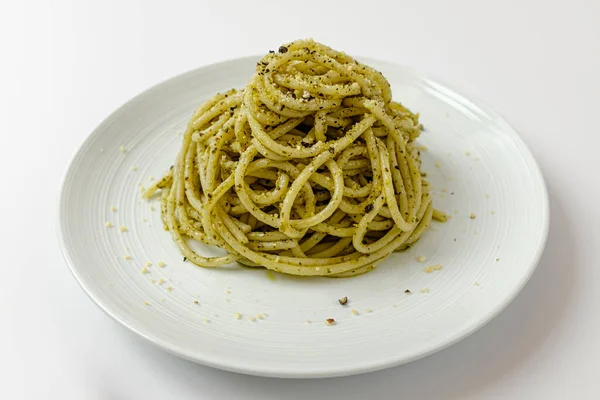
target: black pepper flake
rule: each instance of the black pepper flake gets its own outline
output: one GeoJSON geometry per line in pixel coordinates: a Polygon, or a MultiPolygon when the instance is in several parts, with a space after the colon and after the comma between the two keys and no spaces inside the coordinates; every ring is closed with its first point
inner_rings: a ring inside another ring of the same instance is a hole
{"type": "Polygon", "coordinates": [[[303,141],[300,142],[302,146],[306,148],[311,147],[311,144],[303,141]]]}
{"type": "Polygon", "coordinates": [[[187,257],[183,257],[183,261],[186,262],[187,261],[187,257]]]}
{"type": "Polygon", "coordinates": [[[288,48],[284,46],[280,46],[278,50],[280,54],[281,53],[286,53],[288,52],[288,48]]]}
{"type": "Polygon", "coordinates": [[[348,300],[347,296],[346,296],[342,298],[337,301],[342,305],[346,305],[348,301],[348,300]]]}
{"type": "Polygon", "coordinates": [[[455,238],[453,240],[455,243],[457,239],[455,238]]]}
{"type": "Polygon", "coordinates": [[[269,51],[270,54],[274,54],[276,52],[272,50],[269,50],[269,51]]]}
{"type": "Polygon", "coordinates": [[[327,150],[332,154],[336,153],[335,152],[335,149],[332,147],[331,147],[327,150]]]}
{"type": "Polygon", "coordinates": [[[450,195],[454,195],[454,192],[451,192],[450,195]]]}
{"type": "Polygon", "coordinates": [[[368,213],[372,211],[374,207],[373,204],[370,204],[366,205],[364,209],[365,213],[368,213]]]}
{"type": "Polygon", "coordinates": [[[406,294],[410,294],[412,292],[408,289],[406,289],[405,292],[406,294]]]}
{"type": "Polygon", "coordinates": [[[397,165],[396,165],[393,167],[397,170],[399,170],[399,166],[397,165]]]}
{"type": "Polygon", "coordinates": [[[174,167],[172,164],[170,167],[170,169],[171,171],[174,167]]]}

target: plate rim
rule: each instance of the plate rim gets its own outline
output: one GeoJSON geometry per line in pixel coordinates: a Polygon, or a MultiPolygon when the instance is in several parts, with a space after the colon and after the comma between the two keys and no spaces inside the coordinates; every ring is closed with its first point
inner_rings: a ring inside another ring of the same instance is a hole
{"type": "Polygon", "coordinates": [[[309,371],[297,370],[276,370],[271,367],[263,367],[259,370],[245,366],[243,362],[236,365],[219,361],[218,357],[212,359],[195,357],[180,346],[152,336],[151,332],[145,332],[135,327],[117,312],[104,305],[92,285],[87,283],[79,273],[70,253],[65,239],[68,230],[63,221],[61,211],[67,192],[69,179],[75,172],[73,167],[78,159],[83,156],[85,150],[101,132],[101,127],[127,106],[168,84],[204,70],[215,69],[230,64],[260,59],[261,54],[232,58],[200,66],[170,77],[151,86],[124,102],[100,122],[79,145],[69,161],[61,181],[57,205],[57,238],[63,257],[76,281],[93,303],[116,322],[158,347],[172,354],[195,363],[226,371],[256,376],[282,378],[324,378],[357,375],[402,365],[431,355],[447,348],[473,334],[499,315],[510,305],[525,286],[537,268],[546,247],[550,224],[549,194],[543,173],[531,150],[519,133],[500,113],[479,98],[463,90],[456,90],[454,86],[411,67],[394,62],[370,57],[353,56],[367,63],[373,63],[403,70],[419,78],[434,82],[471,102],[486,112],[495,116],[505,127],[503,133],[509,136],[519,148],[521,155],[525,157],[530,170],[538,179],[541,191],[540,214],[542,218],[542,236],[525,274],[506,294],[498,304],[490,308],[477,320],[467,328],[451,335],[440,345],[434,344],[425,350],[411,356],[398,357],[369,363],[356,368],[332,367],[319,367],[309,371]]]}

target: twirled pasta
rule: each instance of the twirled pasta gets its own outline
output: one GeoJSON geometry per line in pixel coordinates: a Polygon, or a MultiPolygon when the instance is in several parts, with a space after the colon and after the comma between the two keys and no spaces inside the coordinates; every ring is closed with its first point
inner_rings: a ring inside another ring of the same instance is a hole
{"type": "Polygon", "coordinates": [[[217,267],[236,261],[247,266],[260,266],[287,274],[347,277],[367,272],[374,268],[374,263],[385,258],[394,251],[407,248],[419,238],[428,227],[434,215],[427,184],[420,171],[419,153],[413,144],[421,130],[417,115],[392,100],[390,85],[382,74],[342,53],[310,40],[300,40],[279,48],[278,52],[270,52],[257,63],[255,75],[243,90],[218,94],[198,108],[189,121],[177,159],[168,174],[143,194],[148,198],[162,188],[162,219],[184,256],[190,261],[202,267],[217,267]],[[190,248],[188,240],[195,240],[224,249],[228,255],[204,258],[190,248]]]}

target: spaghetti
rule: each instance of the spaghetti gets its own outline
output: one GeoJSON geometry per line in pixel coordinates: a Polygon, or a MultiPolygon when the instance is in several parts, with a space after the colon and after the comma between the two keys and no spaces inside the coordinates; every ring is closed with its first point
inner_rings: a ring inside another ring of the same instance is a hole
{"type": "Polygon", "coordinates": [[[270,52],[258,62],[254,76],[245,88],[218,94],[197,109],[189,121],[177,159],[167,174],[143,194],[147,199],[162,189],[161,215],[165,226],[187,260],[203,267],[219,267],[234,262],[295,275],[345,277],[361,274],[374,269],[374,263],[413,244],[428,227],[433,217],[445,217],[432,208],[428,185],[421,175],[419,153],[413,144],[421,130],[417,115],[392,100],[390,85],[382,74],[342,53],[310,40],[300,40],[279,48],[278,52],[270,52]],[[191,249],[190,239],[224,249],[227,255],[205,258],[191,249]]]}

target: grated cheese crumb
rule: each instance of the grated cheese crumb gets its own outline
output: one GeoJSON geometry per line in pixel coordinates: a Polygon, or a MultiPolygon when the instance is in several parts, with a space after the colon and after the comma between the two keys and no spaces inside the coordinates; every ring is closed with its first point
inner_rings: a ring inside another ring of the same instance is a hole
{"type": "Polygon", "coordinates": [[[203,321],[206,323],[210,323],[210,320],[209,319],[205,317],[204,319],[203,317],[203,321]]]}
{"type": "Polygon", "coordinates": [[[433,272],[434,268],[433,266],[430,266],[428,267],[423,270],[425,273],[429,273],[433,272]]]}
{"type": "Polygon", "coordinates": [[[356,316],[360,314],[359,313],[357,310],[353,309],[352,308],[351,313],[356,316]]]}
{"type": "Polygon", "coordinates": [[[253,316],[249,317],[249,319],[251,322],[255,322],[256,320],[257,319],[253,316]]]}
{"type": "Polygon", "coordinates": [[[256,317],[258,320],[262,320],[264,319],[263,315],[259,313],[259,315],[258,313],[256,317]]]}
{"type": "Polygon", "coordinates": [[[232,291],[228,289],[224,292],[227,294],[230,294],[231,292],[232,291]]]}
{"type": "Polygon", "coordinates": [[[365,310],[367,313],[372,313],[373,312],[372,309],[368,308],[365,310]]]}
{"type": "Polygon", "coordinates": [[[155,207],[151,205],[150,208],[151,211],[155,211],[157,209],[155,207]]]}
{"type": "Polygon", "coordinates": [[[113,226],[114,225],[110,222],[106,222],[105,225],[106,228],[112,228],[113,226]]]}
{"type": "Polygon", "coordinates": [[[473,213],[471,213],[469,217],[471,219],[476,219],[476,215],[473,213]]]}
{"type": "Polygon", "coordinates": [[[432,268],[435,270],[439,270],[441,269],[441,265],[439,264],[436,265],[432,268]]]}
{"type": "Polygon", "coordinates": [[[153,176],[149,176],[149,180],[152,180],[150,181],[154,180],[154,177],[153,176]]]}
{"type": "Polygon", "coordinates": [[[145,267],[144,267],[141,269],[141,273],[144,274],[145,274],[149,272],[147,268],[145,267]]]}
{"type": "Polygon", "coordinates": [[[128,230],[126,226],[121,226],[120,229],[121,232],[127,232],[128,230]]]}
{"type": "Polygon", "coordinates": [[[145,300],[144,301],[144,305],[149,306],[149,302],[145,300]]]}
{"type": "Polygon", "coordinates": [[[474,286],[480,286],[480,285],[476,280],[474,283],[474,286]]]}
{"type": "Polygon", "coordinates": [[[168,291],[172,291],[174,289],[170,286],[168,286],[167,289],[168,291]]]}
{"type": "Polygon", "coordinates": [[[117,208],[113,205],[112,207],[111,205],[111,210],[112,212],[116,212],[117,210],[117,208]]]}
{"type": "Polygon", "coordinates": [[[331,318],[328,318],[327,320],[326,318],[325,325],[330,326],[335,324],[336,323],[335,319],[331,318]]]}
{"type": "Polygon", "coordinates": [[[131,170],[132,168],[132,171],[137,171],[138,169],[138,167],[136,166],[132,166],[131,170]]]}
{"type": "Polygon", "coordinates": [[[158,281],[159,286],[160,285],[164,283],[166,281],[162,278],[161,277],[158,281]]]}
{"type": "Polygon", "coordinates": [[[133,258],[129,255],[125,255],[123,258],[126,260],[130,260],[133,258]]]}
{"type": "Polygon", "coordinates": [[[417,261],[422,263],[423,262],[427,259],[423,256],[419,256],[418,258],[417,256],[417,261]]]}
{"type": "Polygon", "coordinates": [[[158,267],[162,267],[161,268],[165,266],[165,263],[163,261],[159,261],[157,264],[158,267]]]}
{"type": "Polygon", "coordinates": [[[121,153],[125,153],[126,151],[125,147],[121,145],[119,148],[119,150],[121,153]]]}
{"type": "Polygon", "coordinates": [[[429,293],[429,289],[427,288],[422,289],[420,290],[422,294],[423,293],[429,293]]]}
{"type": "Polygon", "coordinates": [[[469,151],[466,151],[465,154],[468,158],[471,154],[469,151]]]}
{"type": "Polygon", "coordinates": [[[306,323],[309,324],[312,322],[308,319],[306,319],[306,323]]]}
{"type": "Polygon", "coordinates": [[[145,263],[145,266],[148,267],[152,266],[152,263],[148,261],[148,262],[145,263]]]}
{"type": "Polygon", "coordinates": [[[436,162],[435,166],[437,167],[435,168],[440,168],[441,166],[440,162],[436,162]]]}
{"type": "Polygon", "coordinates": [[[240,320],[242,317],[243,316],[239,313],[235,313],[234,316],[234,317],[236,320],[240,320]]]}

